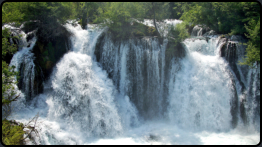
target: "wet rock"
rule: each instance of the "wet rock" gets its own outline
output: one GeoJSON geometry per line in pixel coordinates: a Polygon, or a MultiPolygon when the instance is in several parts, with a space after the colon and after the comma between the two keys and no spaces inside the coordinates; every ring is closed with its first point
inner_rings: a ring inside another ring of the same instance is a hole
{"type": "Polygon", "coordinates": [[[34,61],[36,65],[38,65],[41,69],[43,73],[44,77],[44,81],[45,80],[48,78],[52,71],[52,69],[54,66],[60,59],[68,50],[68,46],[71,46],[69,36],[70,38],[70,33],[63,29],[63,28],[59,28],[59,33],[57,32],[52,35],[55,35],[51,37],[54,39],[47,40],[49,41],[45,40],[38,39],[34,47],[32,52],[34,53],[36,58],[35,59],[34,61]]]}
{"type": "Polygon", "coordinates": [[[193,29],[191,35],[192,36],[203,36],[209,34],[214,34],[216,33],[212,30],[209,29],[211,28],[204,26],[200,25],[196,25],[193,29]]]}
{"type": "Polygon", "coordinates": [[[161,139],[161,137],[153,134],[151,134],[148,136],[148,140],[153,141],[160,141],[161,139]]]}
{"type": "Polygon", "coordinates": [[[235,35],[232,35],[230,39],[232,41],[238,41],[239,39],[239,37],[235,35]]]}
{"type": "MultiPolygon", "coordinates": [[[[54,38],[47,41],[48,40],[41,40],[41,37],[37,36],[39,38],[38,39],[33,48],[32,51],[34,53],[35,59],[34,58],[35,69],[34,73],[35,77],[33,83],[34,83],[32,91],[33,91],[34,95],[36,95],[43,92],[43,82],[48,79],[51,73],[53,68],[55,65],[60,59],[68,50],[68,46],[71,46],[70,41],[69,36],[70,38],[70,33],[65,30],[67,29],[60,28],[58,34],[57,32],[52,35],[55,35],[50,38],[54,38]]],[[[27,40],[31,40],[29,39],[34,36],[32,35],[33,36],[28,36],[27,40]]],[[[39,34],[39,32],[35,34],[39,34]]]]}
{"type": "Polygon", "coordinates": [[[215,35],[218,34],[213,30],[211,30],[207,32],[202,36],[206,36],[215,35]]]}
{"type": "Polygon", "coordinates": [[[26,38],[27,42],[33,38],[34,37],[34,33],[30,33],[32,34],[28,34],[26,38]]]}

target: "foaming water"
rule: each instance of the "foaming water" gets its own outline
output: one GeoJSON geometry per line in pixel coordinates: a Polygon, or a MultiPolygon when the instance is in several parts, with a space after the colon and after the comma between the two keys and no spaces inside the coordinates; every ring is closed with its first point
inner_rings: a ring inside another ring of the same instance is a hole
{"type": "Polygon", "coordinates": [[[31,52],[33,47],[35,44],[37,40],[35,36],[32,40],[32,45],[31,43],[30,47],[23,47],[21,50],[14,54],[9,66],[15,66],[15,71],[17,72],[18,70],[21,74],[20,79],[23,79],[21,84],[22,90],[25,95],[29,97],[34,97],[35,95],[33,88],[34,89],[35,68],[35,65],[33,61],[34,59],[34,54],[31,52]]]}
{"type": "MultiPolygon", "coordinates": [[[[226,71],[227,65],[225,61],[217,56],[212,56],[213,52],[214,51],[210,51],[212,55],[203,55],[201,51],[198,50],[194,43],[187,45],[187,48],[188,53],[186,57],[180,61],[181,63],[181,68],[177,73],[175,65],[177,64],[172,64],[173,80],[170,81],[169,88],[169,103],[170,101],[169,116],[170,120],[181,127],[186,129],[207,130],[227,130],[231,128],[230,123],[231,122],[230,105],[231,94],[230,87],[232,83],[230,83],[230,77],[226,71]],[[195,50],[191,50],[193,45],[195,50]]],[[[202,44],[204,46],[198,49],[204,49],[203,52],[206,53],[209,51],[207,45],[202,44]]],[[[201,43],[200,41],[196,43],[201,46],[201,43]]]]}
{"type": "MultiPolygon", "coordinates": [[[[173,19],[166,19],[160,22],[156,22],[157,27],[159,32],[162,36],[166,37],[171,28],[171,26],[177,26],[175,25],[183,22],[181,20],[173,19]]],[[[154,23],[153,19],[144,19],[144,21],[139,22],[142,23],[145,25],[152,27],[154,27],[154,23]]]]}
{"type": "Polygon", "coordinates": [[[73,32],[71,52],[67,53],[57,64],[53,71],[49,81],[45,85],[44,93],[36,97],[37,100],[32,101],[30,105],[17,115],[12,115],[17,120],[23,122],[27,121],[35,115],[37,111],[41,112],[37,128],[41,128],[40,134],[41,138],[37,139],[33,142],[28,141],[28,144],[82,144],[86,143],[88,139],[100,137],[105,138],[118,136],[122,134],[123,130],[127,129],[130,125],[134,126],[138,124],[137,114],[136,110],[132,104],[130,104],[129,98],[117,92],[113,84],[111,79],[107,78],[106,70],[104,72],[92,58],[93,50],[96,43],[97,37],[101,34],[102,30],[94,29],[90,30],[82,30],[80,26],[74,27],[66,24],[67,29],[72,32],[73,32]],[[24,112],[29,114],[25,117],[24,112]]]}
{"type": "Polygon", "coordinates": [[[115,103],[113,103],[114,97],[114,87],[112,81],[106,77],[106,73],[99,68],[96,64],[92,64],[90,56],[83,54],[71,52],[64,56],[60,63],[57,64],[57,70],[52,78],[52,87],[54,91],[50,94],[47,100],[47,103],[49,107],[48,118],[54,120],[63,121],[67,123],[67,127],[73,131],[82,132],[88,137],[93,135],[98,136],[113,136],[118,134],[122,131],[122,127],[119,116],[116,109],[115,103]]]}
{"type": "MultiPolygon", "coordinates": [[[[217,36],[211,37],[208,42],[204,39],[191,38],[184,41],[186,49],[186,56],[180,60],[172,60],[169,68],[170,76],[167,84],[168,92],[168,106],[162,104],[163,96],[164,75],[166,39],[161,46],[155,38],[145,38],[141,40],[131,40],[114,45],[106,35],[101,58],[102,65],[94,60],[94,51],[97,40],[104,30],[98,28],[94,25],[88,25],[87,30],[83,30],[79,24],[75,27],[67,23],[65,27],[74,34],[71,38],[72,44],[69,52],[62,57],[53,70],[50,80],[44,84],[44,93],[38,95],[23,109],[13,114],[8,118],[26,123],[38,113],[40,114],[36,128],[39,132],[40,138],[33,133],[34,141],[26,140],[26,144],[92,144],[111,144],[115,145],[134,144],[175,144],[179,145],[204,144],[258,144],[260,140],[260,133],[251,126],[246,126],[241,122],[233,129],[231,125],[232,118],[231,113],[232,82],[227,61],[219,56],[219,45],[217,36]],[[141,115],[137,109],[141,111],[147,110],[144,117],[159,118],[141,122],[141,115]],[[166,106],[167,120],[157,116],[164,114],[159,111],[166,106]],[[131,101],[128,94],[132,95],[134,88],[138,94],[135,100],[131,101]],[[141,93],[146,99],[138,99],[141,93]],[[102,70],[101,66],[109,69],[102,70]]],[[[29,52],[22,56],[28,56],[29,52]]]]}

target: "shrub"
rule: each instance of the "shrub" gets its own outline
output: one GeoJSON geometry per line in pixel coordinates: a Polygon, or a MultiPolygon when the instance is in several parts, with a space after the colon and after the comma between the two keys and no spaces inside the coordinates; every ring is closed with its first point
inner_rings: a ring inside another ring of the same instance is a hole
{"type": "Polygon", "coordinates": [[[168,37],[171,38],[173,38],[171,39],[175,42],[175,46],[179,44],[178,43],[182,42],[184,40],[190,36],[188,32],[188,30],[186,26],[186,23],[182,22],[182,23],[175,25],[177,26],[172,26],[170,31],[169,32],[168,37]]]}
{"type": "Polygon", "coordinates": [[[17,125],[11,124],[8,120],[4,119],[3,121],[2,119],[2,142],[6,145],[22,145],[23,143],[23,135],[25,132],[23,130],[23,124],[17,125]]]}

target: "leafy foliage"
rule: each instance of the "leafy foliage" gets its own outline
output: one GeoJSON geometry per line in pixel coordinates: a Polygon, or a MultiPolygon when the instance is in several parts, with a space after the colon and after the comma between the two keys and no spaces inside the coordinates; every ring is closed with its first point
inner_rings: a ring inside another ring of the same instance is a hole
{"type": "MultiPolygon", "coordinates": [[[[192,25],[206,25],[217,32],[222,34],[231,33],[231,35],[236,34],[242,34],[245,32],[244,23],[252,19],[258,20],[260,8],[259,4],[256,2],[243,2],[239,3],[235,2],[211,2],[201,3],[193,2],[195,3],[185,4],[186,5],[187,5],[189,9],[185,9],[181,11],[183,11],[182,17],[181,15],[180,19],[192,23],[192,25]],[[247,18],[250,17],[252,18],[247,18]]],[[[177,12],[180,13],[182,12],[177,12]]]]}
{"type": "Polygon", "coordinates": [[[186,27],[187,24],[184,22],[181,23],[176,25],[176,27],[172,26],[170,31],[169,32],[168,37],[174,38],[173,39],[175,43],[175,45],[176,45],[184,40],[190,36],[186,27]]]}
{"type": "Polygon", "coordinates": [[[163,21],[163,19],[165,19],[169,17],[170,13],[168,10],[169,10],[169,2],[145,2],[140,5],[143,5],[143,9],[145,10],[145,14],[144,18],[150,19],[154,19],[154,14],[155,12],[155,17],[156,21],[163,21]]]}
{"type": "Polygon", "coordinates": [[[183,51],[182,42],[183,41],[190,36],[188,32],[187,26],[188,24],[184,22],[183,22],[179,24],[176,24],[176,27],[172,26],[170,31],[169,32],[167,38],[168,36],[168,44],[166,50],[166,55],[165,55],[168,60],[171,60],[174,56],[178,57],[182,57],[184,55],[183,51]]]}
{"type": "Polygon", "coordinates": [[[17,48],[18,47],[14,44],[11,45],[8,41],[8,38],[19,38],[16,36],[12,37],[10,34],[10,31],[6,28],[4,29],[2,29],[2,57],[3,59],[6,55],[8,53],[12,54],[16,52],[17,48]]]}
{"type": "Polygon", "coordinates": [[[20,8],[21,8],[19,3],[11,2],[4,2],[2,6],[2,26],[4,22],[5,23],[14,22],[17,24],[18,27],[24,20],[24,15],[26,15],[20,12],[20,8]]]}
{"type": "MultiPolygon", "coordinates": [[[[205,25],[214,30],[218,33],[222,34],[237,35],[241,35],[245,34],[246,37],[249,38],[246,51],[247,52],[246,57],[242,63],[239,64],[244,65],[249,65],[250,67],[254,67],[253,64],[260,61],[260,4],[257,2],[215,2],[199,3],[195,2],[193,3],[185,3],[187,9],[184,9],[177,12],[180,16],[182,10],[182,14],[180,18],[185,22],[190,23],[192,26],[197,25],[205,25]]],[[[174,9],[178,9],[176,6],[174,9]]]]}
{"type": "Polygon", "coordinates": [[[130,33],[131,22],[133,21],[133,18],[137,18],[137,19],[141,18],[144,14],[143,7],[138,3],[133,3],[129,2],[125,3],[114,2],[112,3],[106,3],[106,7],[105,11],[102,15],[102,16],[104,19],[105,20],[104,25],[108,26],[110,31],[115,33],[116,34],[116,38],[128,38],[130,33]]]}
{"type": "Polygon", "coordinates": [[[9,121],[5,119],[3,120],[2,121],[2,142],[6,145],[22,145],[23,143],[23,133],[24,135],[23,127],[24,129],[23,124],[18,125],[14,125],[9,122],[9,121]]]}
{"type": "Polygon", "coordinates": [[[246,34],[245,34],[249,40],[247,43],[247,44],[246,53],[247,51],[246,57],[243,62],[240,63],[240,65],[248,65],[253,68],[257,65],[254,63],[260,63],[260,17],[259,20],[257,22],[254,20],[250,20],[247,26],[246,24],[245,27],[248,33],[246,34]]]}
{"type": "MultiPolygon", "coordinates": [[[[16,93],[14,89],[14,85],[12,85],[17,83],[15,82],[14,78],[15,76],[18,77],[18,72],[15,72],[14,69],[15,68],[14,66],[10,67],[6,62],[7,61],[2,60],[2,106],[5,105],[10,105],[8,104],[15,100],[16,100],[17,97],[15,97],[16,93]]],[[[17,49],[15,45],[14,44],[12,45],[9,43],[7,38],[10,37],[11,37],[10,34],[7,29],[3,29],[5,30],[2,30],[2,58],[4,58],[7,53],[14,53],[17,49]]]]}
{"type": "Polygon", "coordinates": [[[19,123],[14,120],[13,121],[9,121],[5,119],[2,120],[2,142],[6,145],[23,145],[26,138],[32,138],[31,133],[34,132],[37,137],[40,137],[37,129],[36,128],[37,121],[39,117],[39,113],[37,113],[34,118],[31,119],[27,124],[19,123]],[[25,128],[29,129],[28,130],[27,135],[24,137],[25,132],[24,129],[25,128]]]}

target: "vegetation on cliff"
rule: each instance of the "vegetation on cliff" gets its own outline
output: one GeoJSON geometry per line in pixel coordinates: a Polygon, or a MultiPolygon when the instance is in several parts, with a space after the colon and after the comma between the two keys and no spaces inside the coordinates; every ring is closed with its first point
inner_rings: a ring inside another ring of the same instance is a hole
{"type": "Polygon", "coordinates": [[[206,3],[200,2],[187,2],[185,3],[181,2],[173,4],[175,5],[174,9],[178,10],[177,15],[183,21],[191,24],[192,26],[197,25],[204,25],[215,31],[220,34],[239,35],[245,35],[249,40],[247,44],[246,57],[241,65],[248,65],[253,68],[255,63],[260,63],[260,10],[261,4],[258,2],[204,2],[206,3]]]}

